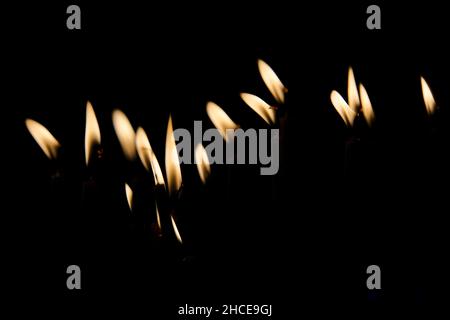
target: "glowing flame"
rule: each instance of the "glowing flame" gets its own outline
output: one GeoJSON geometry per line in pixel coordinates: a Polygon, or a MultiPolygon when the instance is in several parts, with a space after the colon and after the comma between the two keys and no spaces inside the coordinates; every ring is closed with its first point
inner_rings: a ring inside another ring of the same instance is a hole
{"type": "Polygon", "coordinates": [[[258,59],[258,65],[259,71],[264,82],[274,98],[279,103],[284,103],[285,99],[285,94],[287,90],[278,77],[269,65],[262,60],[258,59]]]}
{"type": "Polygon", "coordinates": [[[86,117],[85,140],[85,151],[86,165],[88,165],[94,145],[99,145],[101,142],[100,130],[94,110],[90,102],[88,100],[86,108],[86,117]]]}
{"type": "Polygon", "coordinates": [[[181,237],[178,229],[174,219],[172,215],[171,216],[170,215],[171,219],[171,220],[174,232],[176,236],[176,237],[181,244],[182,244],[182,239],[181,237]]]}
{"type": "Polygon", "coordinates": [[[133,198],[133,192],[130,186],[126,183],[125,184],[125,189],[127,200],[130,210],[132,210],[133,198]]]}
{"type": "Polygon", "coordinates": [[[270,125],[274,125],[275,121],[276,114],[274,109],[264,101],[260,98],[254,95],[246,93],[241,93],[241,97],[246,104],[251,108],[270,125]]]}
{"type": "Polygon", "coordinates": [[[60,144],[50,132],[41,124],[34,120],[30,119],[26,119],[25,124],[30,133],[42,150],[49,159],[53,159],[57,158],[58,149],[60,148],[60,144]]]}
{"type": "Polygon", "coordinates": [[[356,114],[348,105],[342,97],[337,91],[333,90],[330,97],[332,103],[335,108],[348,127],[352,127],[354,119],[356,115],[356,114]]]}
{"type": "Polygon", "coordinates": [[[168,185],[169,194],[174,194],[180,189],[182,180],[181,173],[180,165],[175,140],[173,132],[172,119],[169,115],[166,138],[165,163],[167,183],[168,185]]]}
{"type": "Polygon", "coordinates": [[[214,125],[220,133],[225,140],[228,142],[227,129],[237,129],[238,127],[218,105],[212,102],[208,102],[206,108],[207,113],[210,119],[214,125]]]}
{"type": "Polygon", "coordinates": [[[356,83],[353,71],[351,67],[349,67],[348,76],[348,104],[351,109],[352,110],[356,113],[358,113],[360,106],[360,101],[358,93],[358,89],[356,83]]]}
{"type": "Polygon", "coordinates": [[[362,84],[360,84],[359,89],[361,100],[362,112],[364,117],[366,121],[369,126],[372,126],[375,119],[375,115],[368,95],[366,90],[362,84]]]}
{"type": "Polygon", "coordinates": [[[161,224],[159,211],[158,206],[156,202],[155,200],[156,214],[156,218],[157,224],[159,231],[163,230],[161,228],[161,224]]]}
{"type": "Polygon", "coordinates": [[[199,174],[200,177],[203,183],[206,183],[206,181],[211,171],[210,165],[207,153],[203,146],[204,145],[198,144],[195,150],[195,158],[199,174]]]}
{"type": "Polygon", "coordinates": [[[130,122],[124,113],[116,108],[112,114],[113,125],[117,136],[124,154],[127,159],[131,160],[135,159],[136,155],[135,140],[135,132],[130,122]]]}
{"type": "Polygon", "coordinates": [[[436,104],[432,93],[427,83],[423,77],[421,77],[421,84],[423,97],[426,108],[428,115],[433,115],[436,110],[436,104]]]}
{"type": "Polygon", "coordinates": [[[163,175],[157,159],[151,147],[150,143],[146,134],[143,128],[139,127],[136,133],[136,148],[140,159],[145,168],[149,171],[151,170],[154,176],[155,185],[165,185],[163,175]]]}

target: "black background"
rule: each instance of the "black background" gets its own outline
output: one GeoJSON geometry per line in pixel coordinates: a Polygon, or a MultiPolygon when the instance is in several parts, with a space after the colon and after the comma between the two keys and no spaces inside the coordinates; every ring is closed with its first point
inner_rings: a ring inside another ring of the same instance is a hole
{"type": "Polygon", "coordinates": [[[92,308],[101,314],[124,310],[175,317],[177,304],[273,303],[276,319],[312,311],[318,315],[353,314],[361,316],[433,309],[445,301],[447,244],[448,108],[450,104],[446,14],[443,5],[427,3],[382,4],[382,30],[367,31],[365,10],[370,3],[290,3],[282,1],[257,3],[199,2],[141,4],[132,2],[95,4],[79,1],[82,12],[82,31],[66,30],[66,8],[71,3],[45,4],[18,4],[2,8],[3,68],[2,98],[4,149],[5,194],[2,227],[5,247],[6,287],[10,295],[47,312],[62,316],[69,310],[85,314],[92,308]],[[252,92],[270,101],[270,97],[259,76],[255,60],[260,57],[270,64],[289,89],[288,159],[279,178],[259,176],[255,167],[214,167],[209,186],[201,187],[194,166],[182,166],[185,195],[179,219],[186,245],[181,249],[171,242],[162,249],[154,245],[149,227],[130,218],[122,188],[131,175],[148,176],[138,162],[130,165],[123,157],[111,124],[111,110],[121,108],[135,126],[144,126],[163,167],[165,130],[170,112],[176,127],[192,128],[193,120],[203,120],[205,125],[211,126],[205,112],[206,101],[216,101],[242,128],[266,126],[239,98],[239,92],[252,92]],[[346,171],[343,152],[349,133],[330,103],[329,95],[333,88],[346,95],[347,71],[350,64],[369,93],[377,118],[375,126],[355,147],[346,171]],[[82,203],[82,182],[86,177],[83,148],[85,101],[92,101],[100,123],[104,150],[101,191],[88,210],[82,203]],[[57,184],[49,180],[51,165],[25,129],[24,119],[30,117],[44,124],[63,145],[64,182],[57,184]],[[428,123],[420,89],[420,75],[427,79],[440,109],[434,124],[428,123]],[[83,290],[76,292],[65,289],[66,267],[71,264],[81,265],[83,290]],[[382,271],[382,291],[369,292],[365,286],[367,265],[378,264],[382,271]]]}

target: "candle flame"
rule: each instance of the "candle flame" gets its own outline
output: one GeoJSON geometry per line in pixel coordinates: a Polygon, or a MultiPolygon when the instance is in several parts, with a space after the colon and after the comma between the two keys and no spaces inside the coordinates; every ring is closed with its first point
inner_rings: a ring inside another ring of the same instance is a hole
{"type": "Polygon", "coordinates": [[[278,103],[284,103],[285,99],[285,94],[287,90],[271,67],[261,59],[258,59],[258,66],[260,74],[267,88],[268,88],[272,95],[278,103]]]}
{"type": "Polygon", "coordinates": [[[51,133],[41,124],[34,120],[30,119],[26,119],[25,124],[28,130],[34,139],[45,154],[49,159],[56,159],[58,151],[61,145],[51,133]]]}
{"type": "Polygon", "coordinates": [[[160,232],[162,231],[160,217],[158,206],[156,201],[155,200],[156,214],[156,220],[159,231],[160,232]]]}
{"type": "Polygon", "coordinates": [[[339,93],[337,91],[333,90],[331,93],[330,98],[333,105],[347,126],[347,127],[351,127],[353,124],[354,119],[356,115],[356,114],[349,106],[339,93]]]}
{"type": "Polygon", "coordinates": [[[170,194],[174,194],[180,189],[182,181],[180,165],[173,131],[172,120],[171,116],[169,116],[166,138],[165,163],[166,171],[166,175],[169,193],[170,194]]]}
{"type": "Polygon", "coordinates": [[[421,77],[421,84],[423,97],[427,112],[430,117],[436,110],[436,104],[432,93],[427,83],[423,77],[421,77]]]}
{"type": "Polygon", "coordinates": [[[366,90],[362,84],[360,84],[359,87],[360,96],[361,100],[362,112],[364,117],[366,121],[370,128],[372,126],[375,119],[375,115],[373,110],[372,105],[366,90]]]}
{"type": "Polygon", "coordinates": [[[258,96],[246,93],[241,93],[241,97],[243,101],[271,126],[275,123],[276,112],[275,114],[275,109],[273,108],[263,100],[260,98],[258,96]]]}
{"type": "Polygon", "coordinates": [[[227,129],[237,129],[238,127],[229,117],[222,108],[221,108],[216,104],[212,102],[208,102],[206,108],[207,113],[210,119],[214,125],[223,137],[225,141],[228,141],[227,129]]]}
{"type": "Polygon", "coordinates": [[[85,155],[86,165],[88,165],[91,155],[94,146],[101,144],[101,138],[99,126],[97,120],[92,104],[88,100],[86,108],[86,117],[85,140],[85,155]]]}
{"type": "Polygon", "coordinates": [[[360,101],[358,93],[358,89],[356,83],[353,71],[351,67],[349,67],[348,76],[348,104],[351,109],[352,110],[356,113],[358,113],[360,106],[360,101]]]}
{"type": "Polygon", "coordinates": [[[130,186],[126,183],[125,184],[125,189],[128,205],[130,209],[131,210],[132,210],[133,198],[133,192],[130,186]]]}
{"type": "Polygon", "coordinates": [[[163,175],[159,164],[155,154],[152,149],[148,138],[143,128],[139,127],[136,132],[136,147],[138,155],[143,165],[147,171],[152,171],[154,177],[155,185],[165,185],[163,175]]]}
{"type": "Polygon", "coordinates": [[[172,215],[170,215],[173,228],[175,234],[178,241],[182,244],[182,239],[181,237],[178,229],[174,219],[172,215]]]}
{"type": "Polygon", "coordinates": [[[123,152],[125,156],[129,161],[134,160],[136,156],[135,139],[135,132],[130,122],[126,116],[121,110],[115,109],[112,114],[113,125],[117,136],[121,146],[123,152]]]}
{"type": "Polygon", "coordinates": [[[200,178],[204,184],[205,184],[208,177],[211,171],[210,165],[207,153],[203,145],[199,144],[198,144],[195,150],[195,157],[198,170],[200,178]]]}

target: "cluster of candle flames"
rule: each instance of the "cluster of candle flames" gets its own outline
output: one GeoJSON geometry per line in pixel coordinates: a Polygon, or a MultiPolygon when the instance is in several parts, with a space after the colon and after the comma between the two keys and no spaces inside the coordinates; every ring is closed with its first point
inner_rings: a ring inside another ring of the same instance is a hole
{"type": "MultiPolygon", "coordinates": [[[[166,185],[161,168],[146,133],[142,127],[138,127],[136,132],[127,117],[121,110],[115,109],[112,114],[113,125],[124,155],[129,161],[134,160],[138,156],[146,170],[152,173],[155,185],[166,189],[166,185]]],[[[352,127],[357,116],[361,113],[368,126],[372,126],[375,120],[375,115],[366,88],[361,84],[357,86],[352,68],[350,67],[348,73],[348,102],[335,90],[331,91],[330,101],[348,128],[352,127]]],[[[262,60],[258,60],[258,66],[261,77],[275,100],[274,105],[270,105],[258,96],[248,93],[240,93],[241,99],[269,125],[274,126],[278,120],[276,112],[279,106],[285,103],[286,88],[269,65],[262,60]]],[[[172,119],[169,115],[166,135],[165,156],[165,167],[167,186],[167,192],[171,195],[179,191],[182,186],[182,178],[180,164],[173,131],[172,119]]],[[[32,119],[26,119],[25,123],[30,133],[45,154],[50,159],[56,159],[61,145],[58,141],[44,126],[32,119]]],[[[97,119],[92,104],[87,101],[86,112],[85,143],[85,155],[86,167],[90,163],[94,146],[101,144],[101,135],[97,119]]],[[[222,108],[213,102],[207,102],[206,111],[211,121],[226,142],[230,137],[226,135],[227,129],[235,129],[239,126],[230,118],[222,108]]],[[[203,146],[200,144],[195,147],[195,157],[200,179],[205,183],[211,171],[210,164],[207,153],[203,146]]],[[[436,110],[436,104],[431,91],[425,79],[420,77],[423,97],[427,113],[431,116],[436,110]]],[[[133,189],[125,182],[125,195],[131,211],[133,207],[133,189]]],[[[179,242],[182,243],[182,239],[173,215],[171,213],[170,218],[174,232],[179,242]]],[[[161,221],[157,203],[155,203],[156,209],[156,220],[159,230],[161,230],[161,221]]]]}
{"type": "MultiPolygon", "coordinates": [[[[171,114],[169,117],[166,134],[165,155],[165,166],[166,180],[165,180],[159,163],[144,129],[140,127],[135,131],[127,116],[120,109],[115,109],[112,113],[113,126],[125,157],[131,161],[138,157],[147,171],[153,173],[154,184],[167,190],[169,195],[176,194],[182,187],[182,178],[180,164],[174,135],[171,114]]],[[[61,145],[45,126],[32,119],[26,119],[25,123],[28,130],[41,149],[50,160],[58,158],[58,151],[61,145]]],[[[86,167],[92,160],[94,147],[101,145],[101,137],[100,128],[92,104],[88,101],[86,107],[85,138],[85,157],[86,167]]],[[[271,67],[262,60],[258,60],[258,66],[261,77],[275,100],[274,105],[278,106],[284,103],[287,90],[271,67]]],[[[208,116],[225,141],[231,138],[227,134],[227,129],[235,129],[239,127],[226,113],[220,106],[213,102],[207,102],[206,109],[208,116]]],[[[268,124],[272,126],[276,124],[276,107],[270,105],[258,96],[248,93],[241,93],[241,99],[268,124]]],[[[210,164],[206,149],[199,143],[195,148],[195,158],[200,179],[205,184],[211,171],[210,164]]],[[[133,189],[125,182],[125,193],[128,205],[131,211],[133,210],[133,189]]],[[[179,242],[183,242],[173,214],[169,215],[175,235],[179,242]]],[[[156,212],[156,223],[161,232],[161,220],[157,202],[155,202],[156,212]]]]}
{"type": "MultiPolygon", "coordinates": [[[[356,118],[359,114],[362,114],[368,126],[371,128],[375,120],[375,114],[373,110],[372,105],[367,92],[363,84],[359,84],[359,91],[358,89],[352,68],[350,66],[348,73],[348,84],[347,88],[348,104],[345,100],[336,90],[332,90],[330,97],[332,104],[342,119],[345,123],[347,127],[352,127],[356,118]]],[[[424,78],[420,77],[421,83],[422,93],[427,113],[430,116],[434,114],[436,110],[436,104],[430,88],[424,78]]]]}

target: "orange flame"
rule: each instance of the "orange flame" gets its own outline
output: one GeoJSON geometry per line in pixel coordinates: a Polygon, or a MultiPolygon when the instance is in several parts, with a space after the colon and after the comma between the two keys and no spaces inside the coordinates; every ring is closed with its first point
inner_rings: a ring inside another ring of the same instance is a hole
{"type": "Polygon", "coordinates": [[[174,219],[172,215],[170,215],[171,220],[174,232],[178,241],[182,244],[182,239],[176,224],[174,219]]]}
{"type": "Polygon", "coordinates": [[[195,158],[199,174],[200,177],[203,183],[205,184],[208,177],[211,171],[210,165],[207,153],[203,145],[199,144],[198,144],[195,150],[195,158]]]}
{"type": "Polygon", "coordinates": [[[169,115],[166,138],[165,163],[166,171],[166,175],[169,193],[170,194],[174,194],[180,189],[182,181],[180,165],[174,136],[173,132],[172,119],[169,115]]]}
{"type": "Polygon", "coordinates": [[[209,117],[212,122],[224,139],[226,141],[228,141],[227,129],[237,129],[238,127],[229,117],[222,108],[221,108],[216,104],[212,102],[208,102],[206,108],[207,113],[209,117]]]}
{"type": "Polygon", "coordinates": [[[261,59],[258,59],[258,66],[260,74],[267,88],[268,88],[272,95],[278,103],[284,103],[285,99],[285,94],[287,90],[271,67],[261,59]]]}
{"type": "Polygon", "coordinates": [[[255,95],[250,94],[246,93],[241,93],[241,97],[243,101],[270,125],[274,125],[275,121],[276,114],[274,109],[262,99],[255,95]]]}
{"type": "Polygon", "coordinates": [[[101,142],[100,130],[94,110],[91,103],[88,100],[86,108],[86,117],[85,140],[85,155],[86,165],[88,165],[94,145],[99,145],[101,142]]]}
{"type": "Polygon", "coordinates": [[[130,210],[132,210],[133,198],[133,192],[130,186],[126,183],[125,184],[125,189],[127,200],[130,210]]]}
{"type": "Polygon", "coordinates": [[[331,93],[330,98],[333,105],[347,126],[349,127],[353,126],[353,124],[356,114],[349,106],[342,97],[337,91],[333,90],[331,93]]]}
{"type": "Polygon", "coordinates": [[[29,132],[45,154],[49,159],[57,159],[58,150],[61,145],[51,133],[41,124],[34,120],[30,119],[26,119],[25,124],[29,132]]]}
{"type": "Polygon", "coordinates": [[[135,140],[135,132],[130,122],[126,116],[121,110],[115,109],[112,114],[113,125],[117,136],[124,154],[127,159],[131,161],[135,159],[136,155],[135,140]]]}
{"type": "Polygon", "coordinates": [[[423,97],[427,112],[430,117],[436,110],[436,103],[430,88],[427,83],[423,77],[421,77],[421,84],[423,97]]]}
{"type": "Polygon", "coordinates": [[[360,101],[358,93],[358,89],[356,83],[353,71],[351,67],[349,67],[348,76],[348,87],[347,91],[348,95],[348,104],[351,109],[352,110],[356,113],[358,113],[360,106],[360,101]]]}
{"type": "Polygon", "coordinates": [[[361,100],[362,112],[365,119],[367,123],[370,127],[372,126],[374,121],[375,121],[375,115],[373,110],[372,105],[366,90],[362,84],[360,84],[359,89],[361,100]]]}
{"type": "Polygon", "coordinates": [[[157,159],[151,147],[150,143],[146,134],[143,128],[139,127],[136,133],[136,148],[140,159],[147,171],[152,171],[154,177],[155,185],[165,185],[163,175],[157,159]]]}
{"type": "Polygon", "coordinates": [[[158,228],[160,232],[162,231],[161,226],[160,216],[158,206],[155,200],[156,214],[156,219],[158,228]]]}

